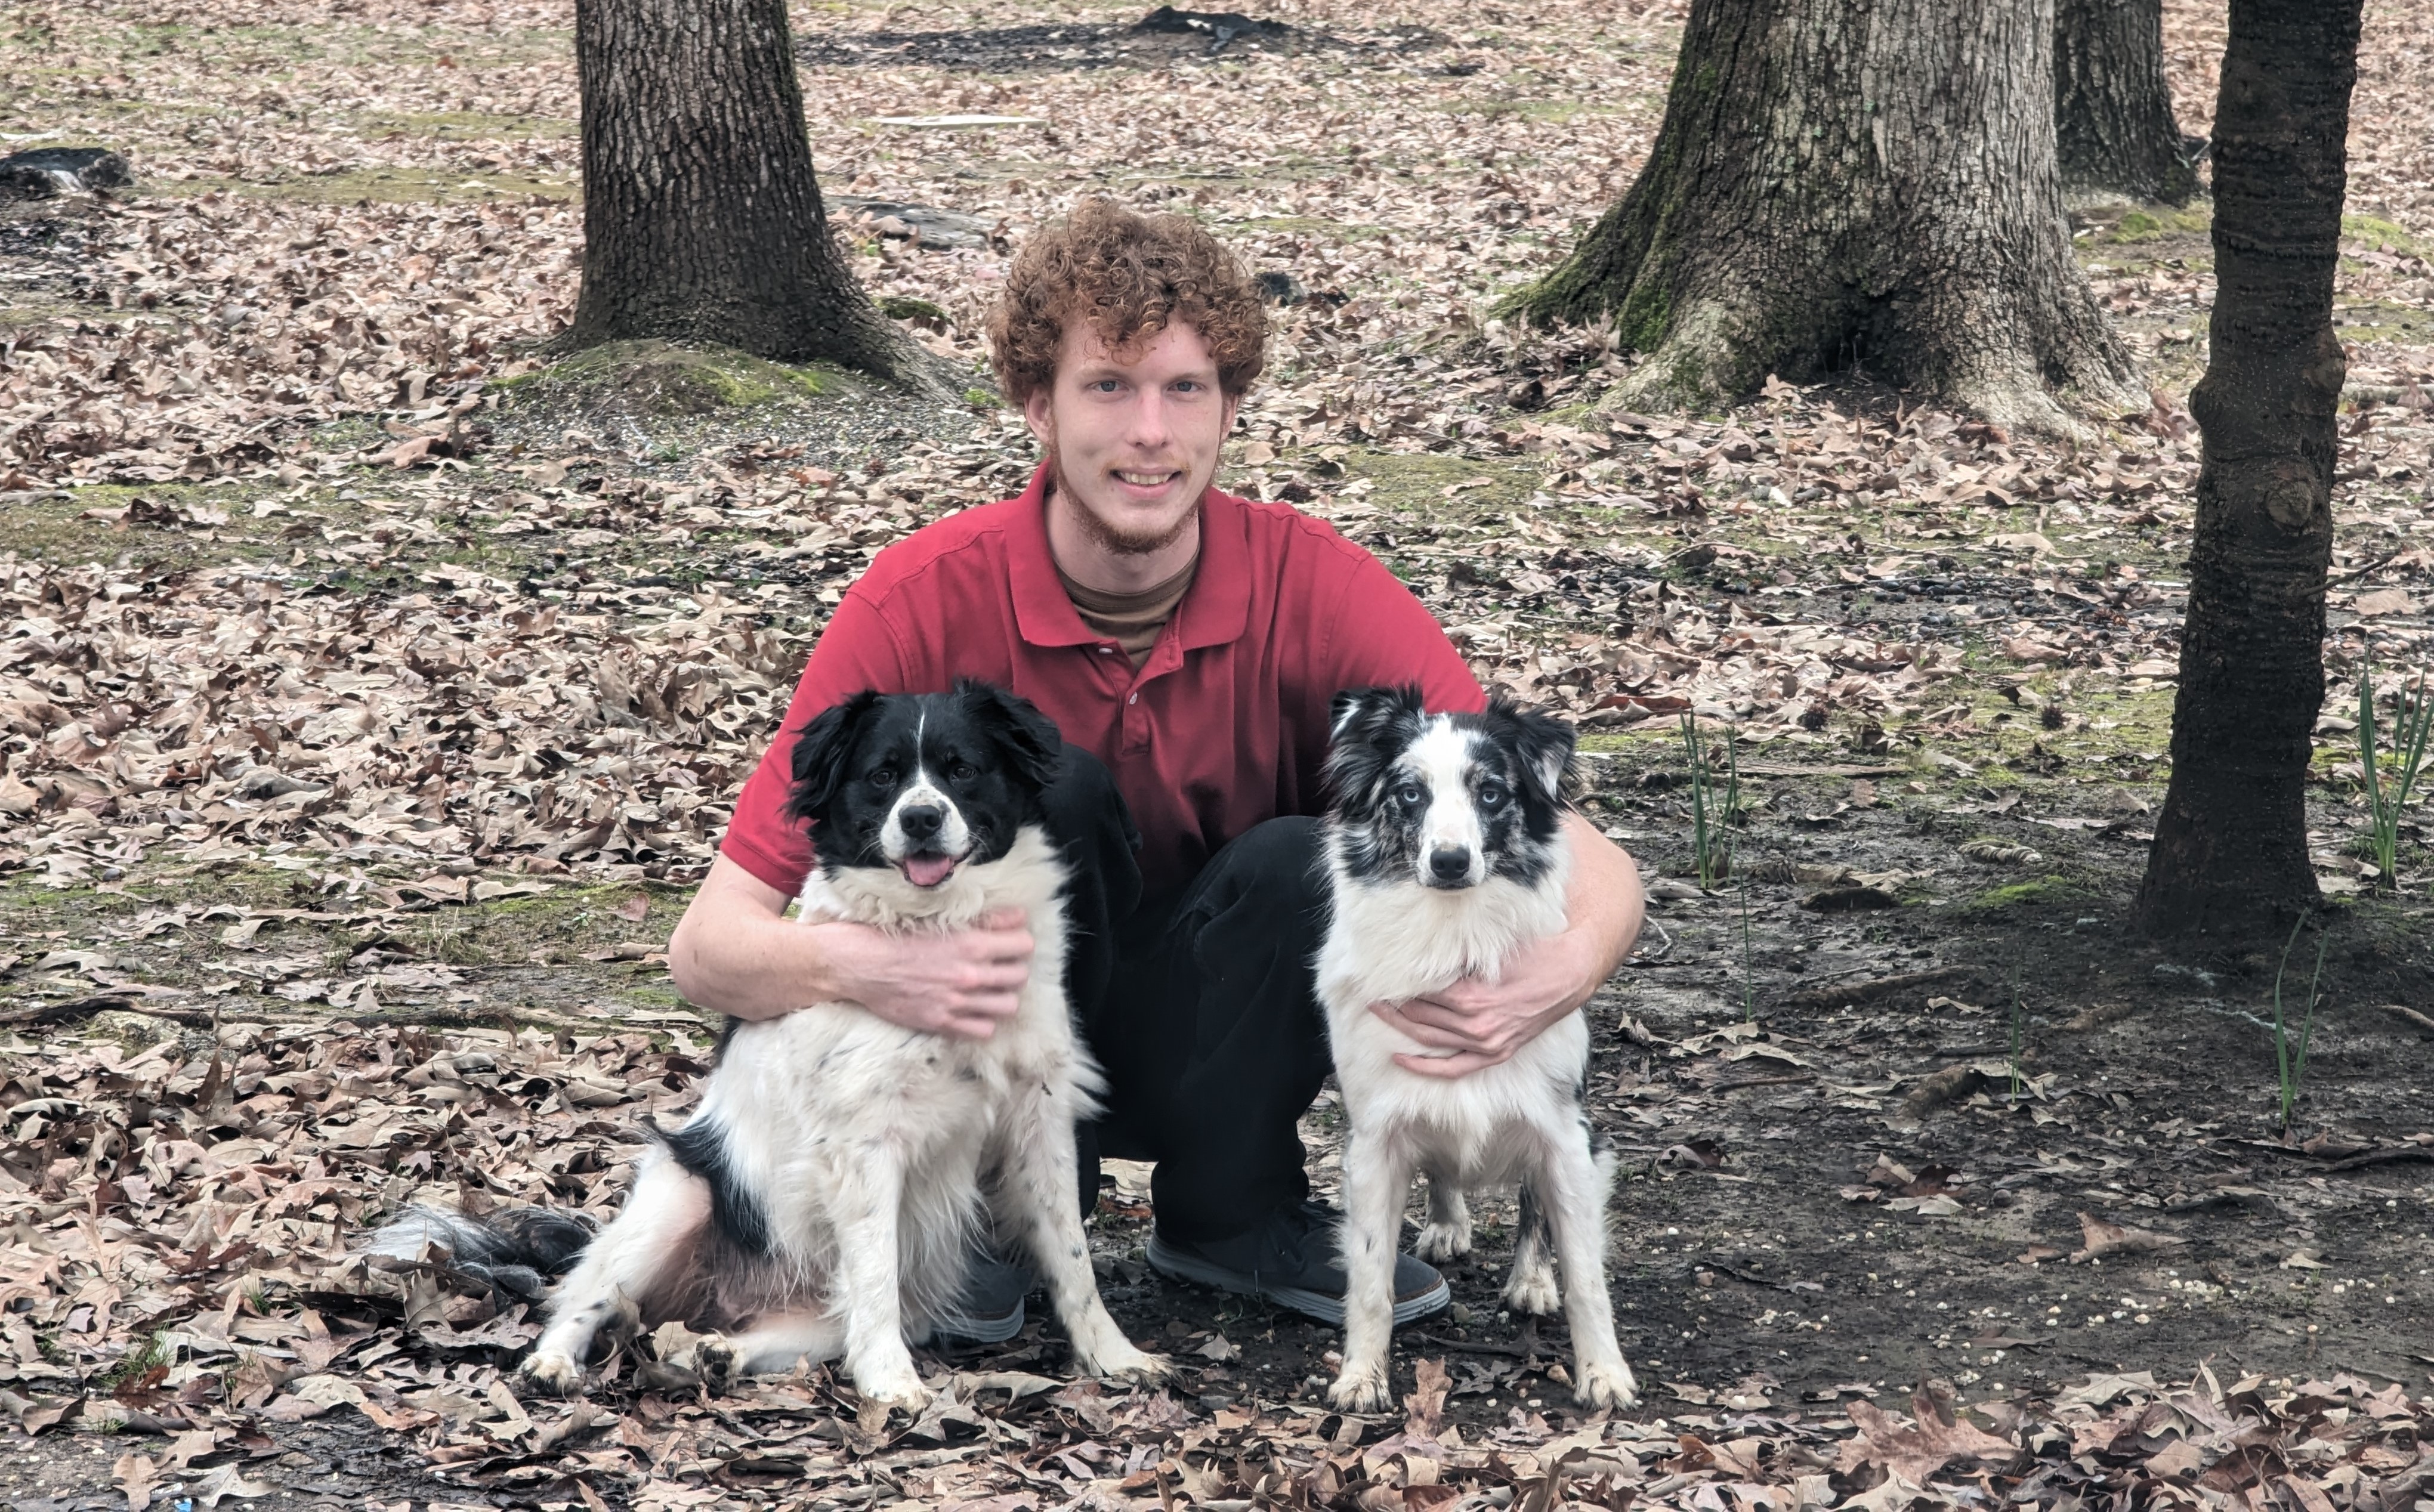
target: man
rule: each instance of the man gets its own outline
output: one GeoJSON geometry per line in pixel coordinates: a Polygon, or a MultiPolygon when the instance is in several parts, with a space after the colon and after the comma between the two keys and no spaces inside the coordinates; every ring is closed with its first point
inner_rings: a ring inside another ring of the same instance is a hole
{"type": "MultiPolygon", "coordinates": [[[[748,1019],[840,999],[921,1031],[986,1037],[1014,1009],[1034,948],[1018,917],[995,917],[962,934],[900,938],[851,923],[795,924],[782,916],[814,862],[809,837],[782,818],[794,736],[816,713],[858,690],[935,691],[964,674],[1012,688],[1056,721],[1068,743],[1066,765],[1049,796],[1051,827],[1074,868],[1068,994],[1109,1084],[1106,1116],[1082,1133],[1086,1200],[1101,1153],[1156,1161],[1151,1265],[1169,1276],[1263,1298],[1340,1322],[1344,1284],[1329,1215],[1311,1202],[1295,1125],[1329,1069],[1311,966],[1324,923],[1317,827],[1330,698],[1344,687],[1417,683],[1433,707],[1478,709],[1483,693],[1428,611],[1370,554],[1287,505],[1246,502],[1211,487],[1222,443],[1262,361],[1266,318],[1254,286],[1198,223],[1092,202],[1024,246],[990,328],[997,374],[1047,456],[1023,496],[942,518],[881,554],[843,599],[810,659],[778,737],[744,790],[720,856],[671,941],[671,972],[689,1000],[748,1019]]],[[[1568,932],[1541,943],[1497,982],[1466,981],[1432,998],[1375,1007],[1429,1053],[1403,1059],[1415,1070],[1451,1078],[1497,1062],[1585,1001],[1629,953],[1642,920],[1637,868],[1588,824],[1569,817],[1577,855],[1568,932]]],[[[993,1263],[978,1268],[951,1332],[987,1342],[1020,1330],[1028,1273],[993,1263]]],[[[1426,1315],[1449,1300],[1436,1272],[1407,1254],[1397,1269],[1397,1321],[1426,1315]]]]}

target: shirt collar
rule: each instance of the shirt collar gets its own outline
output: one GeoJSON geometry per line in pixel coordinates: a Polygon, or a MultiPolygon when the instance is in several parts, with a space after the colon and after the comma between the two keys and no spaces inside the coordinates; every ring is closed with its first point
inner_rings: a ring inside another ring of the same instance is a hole
{"type": "MultiPolygon", "coordinates": [[[[1226,644],[1241,637],[1248,623],[1250,597],[1247,508],[1244,501],[1211,486],[1204,494],[1201,512],[1202,546],[1195,578],[1174,613],[1175,639],[1184,650],[1226,644]]],[[[1095,644],[1106,638],[1087,626],[1061,585],[1049,545],[1045,518],[1049,469],[1043,462],[1017,501],[1008,535],[1008,570],[1019,632],[1025,642],[1041,648],[1095,644]]]]}

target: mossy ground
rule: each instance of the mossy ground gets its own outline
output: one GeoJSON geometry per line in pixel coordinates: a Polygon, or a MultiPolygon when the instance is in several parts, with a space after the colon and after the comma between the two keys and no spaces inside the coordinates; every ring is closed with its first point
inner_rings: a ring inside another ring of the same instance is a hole
{"type": "Polygon", "coordinates": [[[867,391],[868,380],[858,380],[831,365],[787,365],[732,349],[656,340],[608,342],[574,352],[512,386],[519,402],[565,402],[581,409],[608,409],[633,416],[689,417],[783,404],[797,405],[867,391]]]}

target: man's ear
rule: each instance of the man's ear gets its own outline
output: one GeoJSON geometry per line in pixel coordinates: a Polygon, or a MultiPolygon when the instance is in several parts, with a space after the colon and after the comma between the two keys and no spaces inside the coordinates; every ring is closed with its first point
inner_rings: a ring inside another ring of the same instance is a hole
{"type": "Polygon", "coordinates": [[[969,715],[1003,753],[1013,770],[1036,789],[1043,790],[1053,781],[1060,766],[1063,744],[1057,726],[1030,702],[994,685],[968,678],[957,681],[956,692],[969,715]]]}
{"type": "Polygon", "coordinates": [[[784,811],[791,819],[809,822],[818,820],[843,782],[845,767],[852,753],[863,721],[881,697],[875,690],[864,690],[823,711],[798,732],[792,755],[793,787],[784,811]]]}
{"type": "Polygon", "coordinates": [[[1023,414],[1028,427],[1045,453],[1053,454],[1055,448],[1055,431],[1053,402],[1053,379],[1052,383],[1036,388],[1024,401],[1023,414]]]}

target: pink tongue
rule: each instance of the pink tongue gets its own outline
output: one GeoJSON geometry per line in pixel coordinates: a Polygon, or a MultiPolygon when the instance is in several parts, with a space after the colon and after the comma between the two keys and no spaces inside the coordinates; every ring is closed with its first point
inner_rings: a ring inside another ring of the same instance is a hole
{"type": "Polygon", "coordinates": [[[903,863],[904,875],[916,885],[924,888],[935,887],[951,875],[956,864],[953,858],[941,856],[918,856],[907,858],[903,863]]]}

